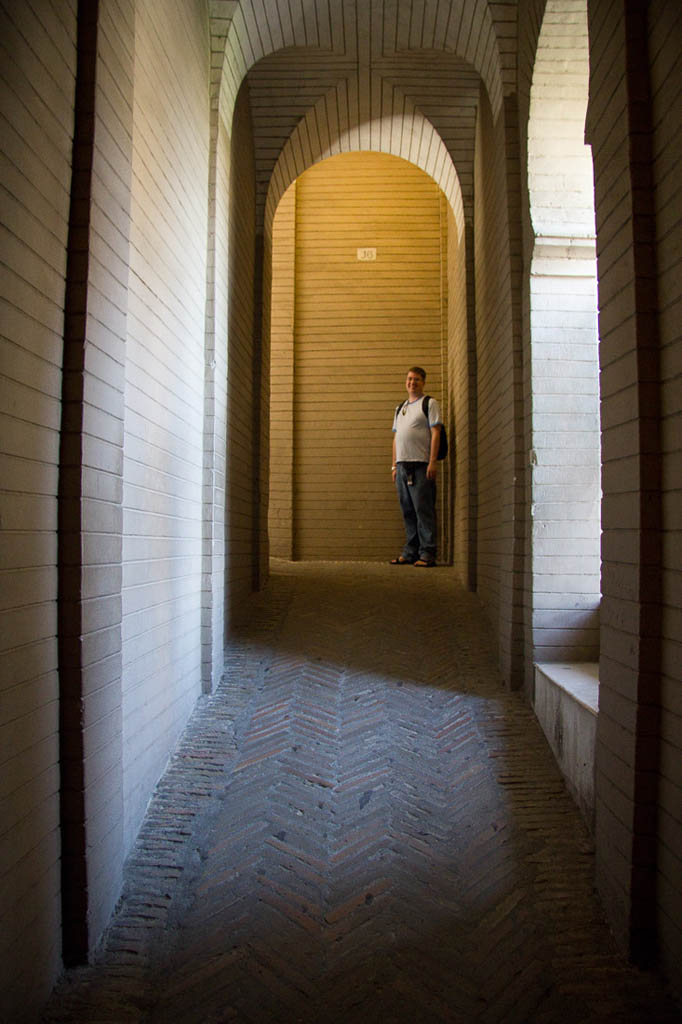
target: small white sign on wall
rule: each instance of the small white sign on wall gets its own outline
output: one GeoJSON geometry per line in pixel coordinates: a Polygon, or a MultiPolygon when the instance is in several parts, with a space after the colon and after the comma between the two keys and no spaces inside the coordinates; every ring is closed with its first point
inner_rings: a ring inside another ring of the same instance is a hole
{"type": "Polygon", "coordinates": [[[360,261],[376,261],[377,256],[377,252],[376,248],[363,247],[357,249],[357,259],[360,261]]]}

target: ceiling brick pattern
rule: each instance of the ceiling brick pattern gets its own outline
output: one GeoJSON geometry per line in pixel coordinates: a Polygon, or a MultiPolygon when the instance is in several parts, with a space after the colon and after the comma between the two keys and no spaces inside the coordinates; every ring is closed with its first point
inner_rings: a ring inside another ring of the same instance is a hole
{"type": "Polygon", "coordinates": [[[213,43],[212,82],[228,120],[241,84],[247,78],[253,116],[257,174],[259,224],[263,224],[267,191],[274,171],[275,177],[267,214],[268,222],[288,185],[311,164],[331,155],[358,149],[373,149],[406,158],[434,177],[454,208],[459,229],[472,216],[473,150],[476,107],[481,83],[487,89],[494,113],[499,113],[503,92],[511,89],[515,67],[515,4],[476,3],[397,0],[289,2],[258,3],[254,1],[237,4],[211,4],[213,43]]]}

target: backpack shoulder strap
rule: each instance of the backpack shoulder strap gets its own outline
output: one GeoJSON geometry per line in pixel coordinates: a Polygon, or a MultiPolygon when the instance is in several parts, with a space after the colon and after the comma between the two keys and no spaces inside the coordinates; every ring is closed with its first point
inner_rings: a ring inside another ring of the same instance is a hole
{"type": "Polygon", "coordinates": [[[429,409],[430,397],[432,397],[428,395],[424,395],[422,402],[422,410],[428,421],[429,409]]]}

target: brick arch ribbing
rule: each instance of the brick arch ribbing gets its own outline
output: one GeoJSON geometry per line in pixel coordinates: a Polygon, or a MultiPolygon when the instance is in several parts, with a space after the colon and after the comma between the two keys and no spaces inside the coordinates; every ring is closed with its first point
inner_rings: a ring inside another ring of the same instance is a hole
{"type": "Polygon", "coordinates": [[[452,208],[459,238],[465,229],[461,187],[451,156],[432,124],[423,116],[410,100],[394,87],[388,87],[378,77],[372,80],[372,91],[382,97],[381,116],[372,119],[360,99],[360,83],[356,80],[341,82],[318,101],[301,121],[286,143],[274,168],[267,197],[265,213],[265,233],[269,235],[277,206],[287,188],[310,166],[332,156],[353,151],[376,151],[403,158],[426,172],[439,185],[452,208]]]}
{"type": "Polygon", "coordinates": [[[548,0],[538,42],[533,70],[528,127],[528,184],[531,219],[535,236],[595,239],[594,194],[591,147],[584,143],[585,120],[588,100],[589,72],[587,8],[586,0],[548,0]]]}
{"type": "Polygon", "coordinates": [[[225,111],[232,110],[241,84],[250,68],[263,58],[285,48],[317,49],[356,65],[361,74],[369,75],[374,60],[423,49],[453,53],[467,62],[478,72],[487,90],[494,117],[501,111],[503,95],[502,64],[494,20],[487,0],[428,0],[417,6],[406,0],[378,4],[375,0],[305,0],[293,6],[286,0],[242,0],[233,4],[223,2],[215,5],[220,17],[213,17],[212,35],[221,37],[221,68],[215,68],[220,78],[220,107],[225,111]]]}

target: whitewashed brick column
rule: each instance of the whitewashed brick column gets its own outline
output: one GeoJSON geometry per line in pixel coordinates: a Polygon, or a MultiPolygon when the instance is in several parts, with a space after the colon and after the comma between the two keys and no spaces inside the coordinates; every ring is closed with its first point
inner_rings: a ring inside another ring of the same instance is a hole
{"type": "Polygon", "coordinates": [[[204,462],[214,396],[206,393],[206,376],[213,358],[206,350],[214,295],[207,299],[209,229],[210,107],[210,30],[207,5],[200,0],[178,3],[171,18],[165,0],[137,0],[135,7],[135,70],[131,204],[130,273],[126,351],[123,493],[123,570],[122,601],[124,846],[131,849],[150,797],[202,689],[202,662],[211,646],[203,630],[213,579],[205,580],[204,520],[207,515],[204,462]]]}
{"type": "Polygon", "coordinates": [[[596,879],[616,935],[634,958],[644,963],[656,954],[657,912],[657,828],[660,754],[661,647],[661,484],[659,350],[654,207],[648,55],[642,40],[647,38],[647,6],[622,0],[610,4],[589,0],[591,81],[587,133],[594,155],[602,371],[603,541],[600,688],[596,757],[596,879]]]}
{"type": "Polygon", "coordinates": [[[67,278],[59,500],[59,627],[62,857],[63,955],[67,965],[82,961],[90,955],[109,918],[120,890],[122,865],[121,590],[123,400],[128,271],[134,17],[133,2],[102,0],[78,4],[78,69],[73,173],[67,278]]]}
{"type": "Polygon", "coordinates": [[[498,632],[500,665],[508,686],[521,686],[523,663],[523,626],[522,619],[524,538],[522,445],[523,441],[521,340],[520,327],[520,250],[519,173],[514,102],[507,103],[504,113],[495,122],[484,94],[479,105],[476,148],[474,244],[476,297],[478,454],[477,473],[477,583],[479,595],[498,632]]]}
{"type": "Polygon", "coordinates": [[[507,212],[507,230],[509,242],[509,283],[511,375],[508,384],[511,401],[510,410],[512,414],[511,435],[507,442],[504,503],[503,510],[504,532],[508,537],[501,561],[502,575],[501,587],[500,648],[502,667],[508,686],[518,690],[523,684],[523,615],[524,575],[527,553],[525,523],[525,482],[527,467],[523,446],[523,425],[522,302],[521,193],[517,96],[506,96],[504,103],[504,141],[507,212]]]}
{"type": "Polygon", "coordinates": [[[206,313],[204,367],[204,437],[203,470],[201,654],[203,693],[212,692],[222,676],[224,645],[225,494],[227,317],[225,289],[227,246],[227,213],[229,157],[226,153],[225,132],[219,109],[225,46],[231,20],[231,8],[235,5],[217,2],[211,6],[210,125],[209,192],[206,271],[206,313]]]}

